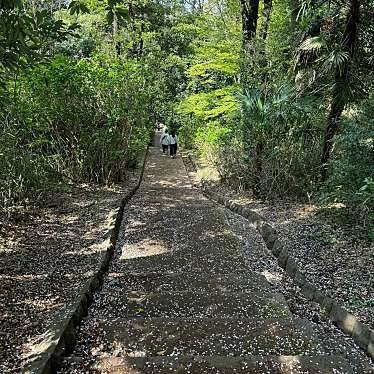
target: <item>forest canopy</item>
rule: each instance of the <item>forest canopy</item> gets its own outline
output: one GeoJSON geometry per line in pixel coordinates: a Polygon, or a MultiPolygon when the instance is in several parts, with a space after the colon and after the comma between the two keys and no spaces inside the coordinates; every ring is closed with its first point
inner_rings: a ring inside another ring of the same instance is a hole
{"type": "Polygon", "coordinates": [[[177,130],[185,148],[191,148],[218,172],[222,181],[233,188],[252,191],[260,199],[306,199],[341,207],[351,220],[372,232],[374,224],[374,46],[374,0],[325,1],[311,0],[193,0],[168,1],[148,0],[47,0],[0,0],[0,207],[5,210],[24,201],[35,201],[49,191],[63,188],[66,183],[112,183],[126,180],[126,170],[134,167],[139,154],[150,141],[157,120],[177,130]]]}

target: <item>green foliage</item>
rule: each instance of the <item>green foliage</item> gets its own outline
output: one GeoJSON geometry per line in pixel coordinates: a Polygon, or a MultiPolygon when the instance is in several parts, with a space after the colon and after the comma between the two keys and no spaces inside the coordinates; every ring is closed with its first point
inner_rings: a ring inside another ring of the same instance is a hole
{"type": "Polygon", "coordinates": [[[7,91],[7,87],[14,77],[18,75],[22,69],[26,68],[38,63],[49,55],[51,44],[57,41],[63,41],[68,37],[73,35],[78,26],[74,22],[68,27],[63,21],[54,19],[46,9],[33,7],[27,2],[19,0],[17,1],[4,1],[0,2],[0,111],[4,109],[2,106],[8,103],[10,99],[7,91]]]}
{"type": "MultiPolygon", "coordinates": [[[[195,38],[191,43],[191,54],[189,60],[189,66],[186,70],[186,75],[188,82],[183,93],[180,97],[180,101],[176,103],[175,110],[179,118],[179,130],[182,140],[186,146],[197,149],[199,154],[211,165],[215,167],[223,179],[230,179],[228,175],[232,174],[224,160],[227,155],[223,150],[223,144],[233,144],[230,139],[236,136],[238,127],[240,103],[235,94],[241,89],[238,83],[240,70],[239,63],[240,42],[238,38],[237,25],[226,13],[223,17],[207,17],[203,15],[196,17],[195,38]]],[[[240,152],[234,154],[240,157],[240,152]]],[[[232,10],[227,8],[228,12],[232,10]]]]}
{"type": "Polygon", "coordinates": [[[213,163],[216,161],[216,152],[218,151],[221,141],[226,137],[230,130],[228,128],[220,127],[218,123],[212,122],[203,128],[199,128],[196,132],[196,143],[201,150],[201,154],[213,163]]]}
{"type": "Polygon", "coordinates": [[[78,14],[76,15],[80,14],[89,13],[89,9],[87,6],[87,5],[80,1],[74,0],[75,1],[71,1],[69,5],[69,10],[71,15],[78,14]]]}
{"type": "Polygon", "coordinates": [[[249,172],[254,162],[261,163],[261,177],[258,181],[250,173],[247,179],[246,186],[256,188],[262,197],[271,198],[280,197],[288,195],[294,195],[305,197],[313,191],[318,174],[319,159],[318,155],[322,134],[317,118],[321,116],[319,104],[313,98],[300,96],[292,85],[286,82],[281,84],[272,92],[262,89],[255,89],[245,95],[239,95],[241,100],[243,115],[243,141],[246,146],[244,156],[249,172]],[[258,144],[262,144],[262,150],[260,156],[257,150],[258,144]]]}
{"type": "Polygon", "coordinates": [[[321,197],[322,203],[338,203],[344,205],[341,209],[345,208],[348,212],[351,220],[360,224],[363,228],[368,227],[374,232],[374,149],[374,99],[370,98],[365,104],[361,110],[356,114],[346,118],[344,122],[344,131],[337,137],[333,159],[331,176],[323,190],[321,197]]]}
{"type": "Polygon", "coordinates": [[[373,220],[373,99],[363,101],[373,89],[373,34],[371,3],[362,3],[359,38],[356,42],[356,56],[343,44],[349,6],[336,3],[301,1],[295,14],[296,1],[273,0],[270,19],[262,16],[263,5],[260,1],[257,36],[250,41],[247,52],[241,51],[242,41],[240,2],[231,0],[215,3],[203,1],[201,9],[194,3],[141,0],[76,0],[58,5],[54,2],[0,1],[0,168],[8,171],[0,174],[0,205],[7,205],[31,195],[35,196],[64,180],[106,182],[124,179],[124,170],[134,164],[138,153],[148,141],[156,119],[177,130],[184,145],[198,150],[201,157],[217,170],[223,181],[237,188],[251,188],[263,198],[309,198],[322,195],[323,203],[343,205],[356,222],[368,228],[373,220]],[[327,115],[332,100],[347,110],[334,146],[330,180],[322,188],[318,181],[327,115]],[[355,115],[347,105],[355,103],[355,115]],[[267,26],[267,34],[260,32],[267,26]]]}
{"type": "Polygon", "coordinates": [[[185,56],[194,52],[191,46],[191,42],[193,41],[196,36],[198,29],[195,25],[191,23],[186,21],[182,21],[169,27],[164,27],[160,36],[160,40],[159,41],[160,47],[164,52],[180,56],[185,56]]]}
{"type": "MultiPolygon", "coordinates": [[[[215,74],[219,73],[224,76],[226,75],[230,77],[236,74],[239,74],[239,55],[227,52],[221,52],[215,48],[210,50],[204,50],[205,53],[209,52],[210,61],[205,61],[192,66],[192,67],[187,70],[187,75],[190,77],[198,76],[199,77],[210,78],[211,82],[215,78],[215,74]]],[[[206,80],[202,83],[205,84],[209,82],[209,81],[206,80]]]]}
{"type": "Polygon", "coordinates": [[[133,165],[137,155],[149,141],[149,129],[154,125],[150,120],[152,113],[146,110],[148,102],[153,100],[153,92],[148,89],[154,76],[143,65],[135,61],[123,62],[119,60],[108,61],[103,59],[77,61],[62,57],[58,57],[49,64],[40,65],[21,76],[19,83],[20,95],[15,106],[12,110],[12,121],[8,123],[3,138],[7,140],[0,145],[1,161],[11,171],[7,174],[2,174],[0,184],[3,188],[1,196],[2,204],[8,204],[28,194],[39,192],[47,180],[52,181],[61,175],[70,180],[103,182],[118,181],[124,178],[124,172],[129,165],[133,165]],[[144,89],[139,92],[139,86],[144,89]]]}
{"type": "Polygon", "coordinates": [[[236,91],[235,87],[226,87],[228,88],[214,90],[208,93],[203,92],[196,94],[189,95],[179,106],[177,110],[183,113],[191,113],[205,120],[210,120],[230,113],[238,110],[239,106],[238,100],[235,98],[234,93],[236,91]]]}
{"type": "Polygon", "coordinates": [[[0,5],[0,72],[4,72],[4,68],[14,70],[34,62],[45,55],[45,49],[52,41],[61,40],[72,33],[77,28],[76,23],[67,28],[62,21],[53,19],[50,14],[46,9],[33,9],[33,13],[22,0],[17,1],[3,1],[0,5]]]}
{"type": "Polygon", "coordinates": [[[75,57],[77,58],[82,57],[91,57],[95,51],[97,46],[96,42],[93,38],[89,37],[85,37],[83,38],[70,38],[60,43],[56,47],[56,51],[66,56],[75,57]]]}
{"type": "Polygon", "coordinates": [[[0,10],[0,73],[3,85],[0,94],[12,100],[1,100],[0,109],[0,165],[2,171],[8,171],[0,174],[0,206],[4,207],[29,197],[34,198],[65,181],[75,182],[108,182],[124,180],[126,169],[135,166],[138,154],[149,141],[155,119],[165,118],[171,111],[170,101],[174,100],[183,87],[185,63],[178,54],[188,53],[190,43],[194,36],[195,28],[187,18],[173,26],[171,22],[165,20],[169,8],[155,2],[135,1],[129,4],[119,0],[107,1],[82,0],[70,2],[68,10],[65,6],[58,8],[51,3],[48,12],[45,5],[28,2],[2,2],[0,10]],[[172,34],[175,39],[175,49],[164,49],[165,41],[172,34]],[[80,23],[78,36],[76,22],[80,23]],[[169,22],[169,28],[164,27],[169,22]]]}

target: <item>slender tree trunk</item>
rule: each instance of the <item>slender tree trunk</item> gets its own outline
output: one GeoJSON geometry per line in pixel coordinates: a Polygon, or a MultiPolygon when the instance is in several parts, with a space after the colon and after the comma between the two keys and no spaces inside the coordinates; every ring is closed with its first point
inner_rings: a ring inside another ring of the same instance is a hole
{"type": "Polygon", "coordinates": [[[253,167],[254,169],[253,171],[255,183],[254,184],[254,190],[253,192],[257,195],[259,194],[260,190],[261,177],[263,168],[262,163],[262,156],[264,149],[264,144],[262,140],[259,140],[256,145],[254,157],[254,163],[253,167]]]}
{"type": "Polygon", "coordinates": [[[256,34],[258,15],[259,4],[259,0],[240,0],[241,8],[242,23],[243,41],[243,49],[244,53],[249,51],[250,41],[255,38],[256,34]]]}
{"type": "MultiPolygon", "coordinates": [[[[263,154],[265,145],[263,140],[261,137],[257,142],[255,149],[254,156],[253,172],[254,176],[254,187],[253,191],[257,196],[260,192],[261,181],[263,166],[263,154]]],[[[266,41],[272,8],[272,0],[264,0],[264,7],[262,15],[263,15],[263,21],[261,30],[260,34],[262,39],[266,41]]],[[[261,55],[261,59],[259,63],[265,68],[266,67],[268,63],[266,56],[266,48],[264,45],[264,49],[260,51],[261,55]]],[[[261,79],[264,85],[266,83],[268,74],[267,74],[265,69],[265,73],[261,74],[261,79]]]]}
{"type": "Polygon", "coordinates": [[[263,17],[263,21],[261,31],[261,38],[265,40],[266,40],[268,33],[268,28],[270,20],[270,17],[272,9],[272,0],[264,0],[263,17]]]}
{"type": "Polygon", "coordinates": [[[129,12],[129,16],[131,25],[132,37],[132,43],[131,47],[130,52],[132,56],[137,57],[138,53],[138,45],[136,41],[137,32],[136,27],[136,18],[132,3],[130,1],[128,6],[129,12]]]}
{"type": "MultiPolygon", "coordinates": [[[[264,6],[262,14],[263,18],[262,25],[260,33],[261,38],[265,41],[266,41],[268,34],[268,29],[270,21],[271,14],[272,8],[272,0],[263,0],[264,2],[264,6]]],[[[268,73],[266,67],[268,66],[269,62],[266,55],[266,43],[264,43],[262,48],[259,52],[260,54],[260,58],[259,63],[262,68],[263,66],[263,71],[260,75],[264,86],[266,86],[266,83],[268,79],[268,73]]]]}
{"type": "Polygon", "coordinates": [[[116,14],[114,14],[113,21],[113,34],[114,46],[118,57],[121,53],[121,43],[117,40],[118,34],[119,25],[118,24],[118,19],[116,14]]]}
{"type": "Polygon", "coordinates": [[[321,181],[323,182],[327,180],[328,174],[328,165],[330,160],[334,137],[339,129],[340,128],[341,116],[347,102],[347,98],[342,97],[342,93],[347,91],[343,89],[350,83],[350,70],[352,61],[354,58],[357,44],[360,9],[360,0],[351,0],[349,9],[346,20],[345,29],[343,35],[342,43],[343,51],[348,52],[349,58],[343,62],[343,65],[336,68],[335,77],[335,82],[332,100],[330,106],[325,132],[325,137],[321,160],[321,181]]]}
{"type": "MultiPolygon", "coordinates": [[[[251,43],[256,37],[258,14],[259,4],[259,0],[240,0],[242,24],[242,29],[241,74],[240,78],[243,92],[245,94],[249,87],[248,72],[249,74],[249,60],[251,52],[251,43]]],[[[258,186],[258,180],[260,177],[262,171],[258,172],[258,169],[261,169],[261,162],[256,162],[261,159],[261,155],[257,153],[258,148],[256,145],[256,150],[254,156],[253,172],[255,180],[254,192],[256,193],[256,186],[258,186]]],[[[249,134],[246,134],[244,141],[247,146],[249,146],[249,134]]],[[[246,121],[245,116],[242,120],[246,121]]],[[[250,128],[249,123],[246,127],[250,128]]],[[[251,147],[245,147],[249,149],[251,147]]]]}
{"type": "Polygon", "coordinates": [[[140,39],[138,45],[137,58],[139,61],[142,57],[143,53],[144,42],[143,38],[144,26],[144,17],[145,19],[144,11],[142,11],[141,16],[140,36],[140,39]]]}
{"type": "Polygon", "coordinates": [[[297,20],[298,14],[300,10],[300,0],[289,0],[290,16],[290,26],[291,32],[294,32],[296,30],[297,20]]]}
{"type": "Polygon", "coordinates": [[[240,0],[241,9],[242,27],[242,39],[241,62],[241,74],[240,78],[242,87],[244,93],[248,88],[248,81],[247,77],[248,69],[249,56],[254,52],[251,48],[251,41],[255,39],[256,35],[257,24],[258,16],[259,0],[240,0]]]}

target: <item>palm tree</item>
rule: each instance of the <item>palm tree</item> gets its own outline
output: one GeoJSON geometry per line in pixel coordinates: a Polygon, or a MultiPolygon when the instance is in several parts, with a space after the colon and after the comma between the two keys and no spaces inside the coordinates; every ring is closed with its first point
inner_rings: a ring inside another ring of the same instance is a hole
{"type": "MultiPolygon", "coordinates": [[[[356,78],[352,68],[356,55],[360,14],[360,0],[349,0],[348,6],[345,8],[345,17],[344,28],[337,43],[333,40],[329,40],[329,34],[335,36],[337,31],[324,33],[320,30],[322,26],[328,29],[334,27],[331,18],[331,13],[327,13],[326,20],[320,17],[305,30],[301,35],[301,43],[297,51],[297,69],[309,69],[314,66],[314,82],[320,82],[327,78],[330,83],[327,85],[331,88],[330,101],[326,122],[324,142],[321,157],[321,181],[325,182],[328,176],[328,167],[334,142],[334,138],[340,127],[342,113],[348,104],[355,98],[356,94],[352,88],[356,78]],[[310,33],[311,25],[318,26],[313,28],[314,32],[310,33]]],[[[335,15],[336,20],[341,13],[342,9],[339,5],[335,15]]],[[[319,90],[323,91],[324,87],[319,90]]]]}
{"type": "Polygon", "coordinates": [[[281,86],[273,93],[269,93],[264,89],[257,88],[252,90],[244,95],[238,95],[241,102],[242,113],[243,115],[244,131],[245,137],[244,141],[247,146],[246,149],[251,148],[249,136],[253,136],[256,140],[256,144],[253,153],[253,173],[254,181],[253,190],[257,195],[260,191],[260,186],[262,171],[262,161],[266,138],[273,126],[276,118],[286,118],[286,111],[290,109],[287,105],[295,95],[294,87],[286,84],[281,86]]]}

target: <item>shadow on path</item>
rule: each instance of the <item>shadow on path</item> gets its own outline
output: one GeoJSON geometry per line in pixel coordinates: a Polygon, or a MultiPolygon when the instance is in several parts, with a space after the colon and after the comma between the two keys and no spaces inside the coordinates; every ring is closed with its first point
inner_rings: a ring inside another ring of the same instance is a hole
{"type": "Polygon", "coordinates": [[[223,209],[209,201],[192,188],[181,159],[166,157],[155,145],[150,150],[142,185],[127,206],[113,262],[102,289],[98,294],[88,317],[81,327],[76,348],[73,355],[65,360],[62,373],[94,372],[99,373],[323,373],[343,372],[348,373],[365,372],[361,363],[350,360],[344,340],[336,342],[317,333],[309,322],[292,316],[283,297],[273,292],[263,276],[250,271],[246,263],[240,243],[226,223],[223,209]]]}

